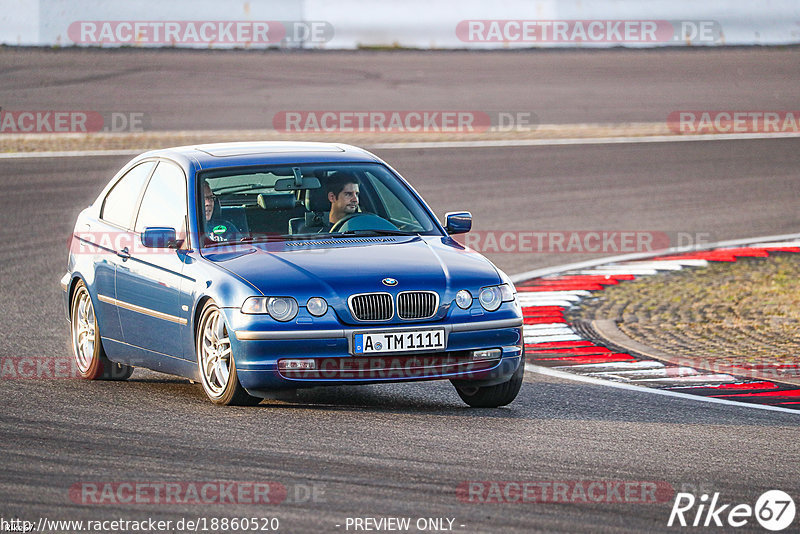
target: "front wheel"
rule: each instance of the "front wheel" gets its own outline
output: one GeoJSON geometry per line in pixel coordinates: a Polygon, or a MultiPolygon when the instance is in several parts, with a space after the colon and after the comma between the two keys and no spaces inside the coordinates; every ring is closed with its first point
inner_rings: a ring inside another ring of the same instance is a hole
{"type": "Polygon", "coordinates": [[[472,407],[481,408],[494,408],[510,404],[517,396],[521,388],[524,372],[525,359],[524,354],[517,369],[508,381],[498,384],[490,386],[472,386],[467,382],[452,383],[458,394],[465,403],[472,407]]]}
{"type": "Polygon", "coordinates": [[[248,394],[240,384],[232,351],[229,335],[222,312],[214,303],[209,301],[202,312],[196,336],[196,350],[202,386],[208,398],[217,405],[254,405],[259,403],[261,399],[248,394]]]}
{"type": "Polygon", "coordinates": [[[98,324],[90,295],[84,283],[80,280],[75,290],[72,301],[70,318],[72,349],[80,375],[84,378],[92,380],[100,379],[105,380],[124,380],[130,377],[133,371],[133,367],[113,362],[107,358],[102,346],[98,324]]]}

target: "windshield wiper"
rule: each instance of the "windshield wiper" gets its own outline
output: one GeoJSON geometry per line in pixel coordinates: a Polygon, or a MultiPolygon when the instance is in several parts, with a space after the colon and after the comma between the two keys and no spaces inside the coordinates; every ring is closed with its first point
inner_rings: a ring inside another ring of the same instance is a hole
{"type": "Polygon", "coordinates": [[[294,239],[295,237],[291,235],[283,234],[285,235],[260,235],[243,237],[238,241],[243,243],[262,242],[282,241],[285,240],[294,239]]]}
{"type": "Polygon", "coordinates": [[[415,236],[419,237],[419,233],[399,230],[382,229],[368,230],[349,230],[344,232],[328,234],[326,237],[343,238],[357,236],[415,236]]]}
{"type": "Polygon", "coordinates": [[[247,236],[240,239],[232,239],[221,241],[211,241],[204,244],[203,247],[236,246],[244,243],[265,242],[280,241],[288,239],[291,239],[291,236],[283,235],[262,235],[258,236],[247,236]]]}
{"type": "Polygon", "coordinates": [[[385,230],[350,230],[342,233],[324,234],[297,234],[267,235],[247,236],[237,240],[232,240],[206,243],[204,247],[232,246],[237,244],[284,241],[307,240],[314,240],[335,238],[347,238],[369,236],[413,236],[420,237],[420,233],[407,232],[399,230],[385,230]]]}
{"type": "Polygon", "coordinates": [[[237,241],[243,243],[265,242],[284,241],[307,240],[315,240],[320,239],[320,236],[325,236],[325,234],[285,234],[281,235],[273,235],[251,236],[245,237],[237,241]]]}

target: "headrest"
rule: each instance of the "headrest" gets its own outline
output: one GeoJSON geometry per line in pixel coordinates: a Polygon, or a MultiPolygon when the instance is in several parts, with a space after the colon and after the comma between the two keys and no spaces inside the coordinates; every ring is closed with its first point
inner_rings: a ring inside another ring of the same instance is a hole
{"type": "Polygon", "coordinates": [[[296,202],[294,193],[288,192],[290,193],[270,194],[258,194],[257,198],[257,202],[260,207],[265,210],[289,210],[295,207],[296,202]]]}
{"type": "Polygon", "coordinates": [[[323,187],[315,189],[310,189],[306,190],[305,205],[307,210],[315,212],[326,212],[331,210],[331,204],[328,198],[326,189],[323,187]]]}

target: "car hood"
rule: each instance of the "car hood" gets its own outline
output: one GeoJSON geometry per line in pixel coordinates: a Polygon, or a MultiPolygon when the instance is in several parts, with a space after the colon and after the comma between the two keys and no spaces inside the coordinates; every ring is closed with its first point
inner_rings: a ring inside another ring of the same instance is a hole
{"type": "Polygon", "coordinates": [[[475,292],[479,287],[500,283],[501,278],[493,264],[479,254],[469,250],[450,238],[434,237],[393,237],[329,239],[239,246],[234,250],[216,253],[212,248],[204,252],[204,257],[247,281],[267,296],[294,296],[302,306],[310,296],[323,296],[339,312],[350,295],[368,292],[396,292],[413,290],[432,290],[438,293],[442,302],[452,299],[457,291],[465,288],[475,292]],[[398,280],[396,285],[388,286],[383,281],[387,278],[398,280]]]}

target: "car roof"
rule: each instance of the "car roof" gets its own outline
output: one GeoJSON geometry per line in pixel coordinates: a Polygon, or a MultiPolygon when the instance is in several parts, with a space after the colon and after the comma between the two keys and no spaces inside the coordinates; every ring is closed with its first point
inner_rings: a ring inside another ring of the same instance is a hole
{"type": "Polygon", "coordinates": [[[141,155],[140,158],[151,157],[164,157],[177,160],[187,159],[194,160],[200,169],[209,169],[223,167],[274,164],[286,164],[328,162],[376,162],[380,160],[370,153],[360,148],[338,143],[272,141],[274,142],[240,142],[205,144],[175,147],[151,151],[141,155]]]}

